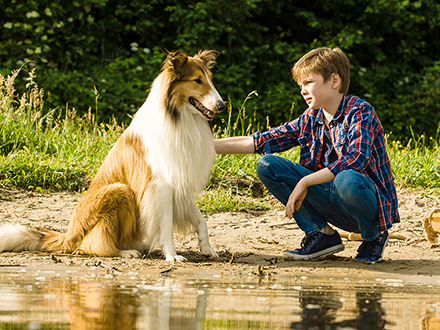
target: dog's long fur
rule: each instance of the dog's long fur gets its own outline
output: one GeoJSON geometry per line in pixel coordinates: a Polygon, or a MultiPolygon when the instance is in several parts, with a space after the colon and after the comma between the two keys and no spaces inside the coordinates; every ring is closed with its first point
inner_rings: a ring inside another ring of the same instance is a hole
{"type": "Polygon", "coordinates": [[[140,257],[145,250],[152,250],[158,243],[167,261],[184,260],[176,252],[173,241],[173,225],[182,232],[187,232],[194,228],[198,235],[201,252],[212,257],[218,256],[209,244],[206,222],[194,201],[194,196],[202,190],[209,175],[215,155],[212,134],[208,121],[212,119],[215,113],[224,109],[225,105],[212,83],[211,66],[218,55],[217,51],[202,51],[191,58],[180,52],[169,53],[164,63],[161,72],[154,82],[148,98],[136,114],[132,122],[111,149],[86,193],[80,200],[66,232],[42,231],[27,227],[9,224],[0,228],[0,251],[11,251],[32,250],[74,252],[103,256],[140,257]]]}

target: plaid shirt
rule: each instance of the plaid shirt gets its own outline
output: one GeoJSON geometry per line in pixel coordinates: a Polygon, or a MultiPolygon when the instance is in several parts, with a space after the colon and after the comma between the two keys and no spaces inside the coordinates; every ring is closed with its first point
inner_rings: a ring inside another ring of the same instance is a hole
{"type": "MultiPolygon", "coordinates": [[[[383,128],[373,107],[368,103],[355,96],[348,96],[344,95],[337,111],[329,125],[331,139],[338,157],[336,161],[326,166],[335,176],[343,170],[352,169],[367,176],[375,185],[377,189],[378,205],[378,215],[381,231],[389,229],[393,223],[400,221],[398,210],[397,196],[385,143],[383,128]]],[[[324,134],[323,126],[323,114],[322,109],[313,109],[309,108],[295,120],[263,133],[257,132],[253,134],[255,152],[262,154],[270,154],[285,151],[296,146],[300,146],[300,164],[313,171],[317,171],[322,168],[321,159],[324,134]]]]}

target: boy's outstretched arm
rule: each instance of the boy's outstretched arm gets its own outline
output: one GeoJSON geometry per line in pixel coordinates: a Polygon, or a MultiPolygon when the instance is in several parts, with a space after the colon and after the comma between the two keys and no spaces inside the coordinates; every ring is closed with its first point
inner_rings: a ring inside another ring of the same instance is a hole
{"type": "Polygon", "coordinates": [[[290,196],[288,201],[286,205],[286,215],[290,220],[293,216],[294,211],[298,211],[302,203],[306,196],[307,192],[307,188],[313,185],[320,184],[334,180],[335,176],[328,168],[323,168],[323,169],[308,175],[302,178],[295,187],[290,196]]]}
{"type": "Polygon", "coordinates": [[[241,136],[237,137],[234,137],[214,140],[214,144],[215,150],[217,154],[250,154],[254,153],[254,145],[252,136],[241,136]]]}

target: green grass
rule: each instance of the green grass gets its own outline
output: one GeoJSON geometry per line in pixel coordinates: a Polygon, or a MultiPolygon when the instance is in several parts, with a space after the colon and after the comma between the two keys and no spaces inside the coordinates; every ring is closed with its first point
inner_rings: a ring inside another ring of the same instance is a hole
{"type": "Polygon", "coordinates": [[[404,145],[398,141],[392,141],[388,146],[388,150],[390,159],[395,179],[396,186],[419,187],[434,191],[438,196],[440,185],[440,159],[439,136],[427,138],[424,136],[415,137],[412,133],[412,138],[404,145]]]}
{"type": "Polygon", "coordinates": [[[107,124],[98,124],[89,110],[88,116],[76,117],[74,109],[55,109],[43,114],[43,92],[36,84],[33,79],[33,72],[29,73],[27,91],[22,95],[17,95],[13,83],[20,71],[16,71],[8,77],[0,76],[0,180],[2,184],[34,189],[80,190],[88,184],[90,178],[96,171],[109,149],[123,129],[115,123],[107,124]]]}
{"type": "MultiPolygon", "coordinates": [[[[0,76],[0,185],[10,185],[27,189],[50,191],[59,190],[84,191],[95,174],[106,154],[124,129],[114,121],[107,123],[99,123],[94,119],[97,112],[97,102],[87,115],[82,117],[76,116],[75,109],[54,109],[44,113],[44,92],[35,84],[33,71],[27,72],[27,91],[19,96],[14,87],[14,83],[18,75],[25,75],[24,70],[18,70],[6,77],[0,76]]],[[[218,155],[205,191],[198,201],[199,207],[206,212],[239,210],[262,210],[270,207],[267,195],[256,177],[255,168],[260,155],[218,155]]],[[[429,138],[412,136],[412,140],[404,145],[398,141],[390,141],[387,145],[395,179],[397,186],[424,188],[437,195],[440,190],[440,161],[439,136],[429,138]]],[[[213,127],[216,137],[223,137],[249,134],[256,130],[268,129],[268,121],[264,127],[255,121],[255,114],[246,114],[246,102],[258,94],[252,91],[238,107],[234,108],[230,100],[228,108],[229,118],[218,127],[213,127]]],[[[298,160],[299,150],[295,148],[283,154],[289,159],[298,160]]]]}

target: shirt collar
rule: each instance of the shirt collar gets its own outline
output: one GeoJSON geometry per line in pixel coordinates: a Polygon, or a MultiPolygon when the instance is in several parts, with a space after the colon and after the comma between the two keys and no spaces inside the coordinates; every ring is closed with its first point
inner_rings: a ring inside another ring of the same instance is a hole
{"type": "Polygon", "coordinates": [[[344,94],[339,105],[337,110],[334,116],[334,120],[337,121],[340,119],[343,114],[346,107],[347,98],[345,94],[344,94]]]}
{"type": "MultiPolygon", "coordinates": [[[[337,110],[333,118],[336,121],[338,121],[344,113],[345,106],[347,99],[346,95],[344,94],[339,105],[337,110]]],[[[318,110],[318,114],[316,118],[316,122],[321,125],[324,123],[323,115],[323,111],[322,108],[319,108],[318,110]]]]}

